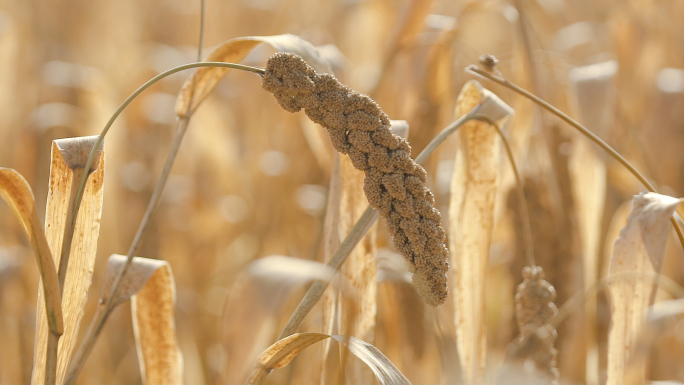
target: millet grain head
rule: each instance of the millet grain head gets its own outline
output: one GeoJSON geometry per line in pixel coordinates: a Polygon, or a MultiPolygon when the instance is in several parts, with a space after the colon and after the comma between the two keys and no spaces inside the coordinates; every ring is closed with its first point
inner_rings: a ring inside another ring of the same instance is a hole
{"type": "Polygon", "coordinates": [[[309,118],[327,129],[334,147],[338,151],[349,156],[355,168],[365,172],[364,190],[370,205],[386,219],[388,230],[392,236],[394,245],[407,259],[414,274],[413,281],[417,290],[427,304],[437,306],[444,302],[448,294],[446,273],[448,269],[448,251],[445,245],[446,236],[441,224],[441,215],[435,207],[434,196],[426,186],[427,175],[424,169],[410,157],[411,147],[407,141],[391,132],[389,118],[370,97],[358,93],[340,83],[331,74],[318,74],[299,56],[288,53],[278,53],[269,58],[262,84],[264,89],[274,94],[279,105],[289,112],[297,112],[303,108],[309,118]]]}

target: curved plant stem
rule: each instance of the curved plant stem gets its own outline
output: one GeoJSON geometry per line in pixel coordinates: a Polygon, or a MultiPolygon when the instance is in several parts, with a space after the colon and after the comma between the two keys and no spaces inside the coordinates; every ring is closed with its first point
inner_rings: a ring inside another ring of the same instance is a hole
{"type": "MultiPolygon", "coordinates": [[[[123,277],[133,262],[133,257],[160,197],[188,125],[190,117],[186,117],[178,120],[177,127],[173,142],[163,169],[148,206],[127,254],[127,261],[115,279],[110,292],[102,299],[97,312],[90,325],[88,331],[73,360],[66,377],[65,384],[73,384],[78,376],[96,340],[113,308],[113,302],[123,277]]],[[[202,67],[220,67],[244,70],[260,74],[264,73],[263,69],[231,63],[215,62],[199,62],[184,65],[168,70],[148,81],[126,99],[112,116],[101,133],[91,152],[85,167],[87,171],[94,160],[96,152],[113,123],[121,113],[137,96],[154,83],[174,73],[187,69],[202,67]]],[[[82,174],[75,197],[72,216],[65,232],[72,236],[76,217],[82,199],[87,173],[82,174]]],[[[64,242],[71,242],[71,236],[64,238],[64,242]]],[[[68,248],[62,258],[68,258],[68,248]]]]}
{"type": "MultiPolygon", "coordinates": [[[[503,77],[497,76],[474,65],[470,65],[465,70],[486,78],[510,89],[522,95],[546,109],[576,129],[595,143],[615,159],[630,172],[651,192],[657,193],[655,188],[637,169],[615,150],[592,132],[550,104],[533,94],[510,82],[503,77]]],[[[671,216],[670,220],[676,232],[682,247],[684,247],[684,233],[674,218],[671,216]]]]}
{"type": "Polygon", "coordinates": [[[202,51],[204,40],[205,25],[206,7],[206,0],[200,0],[200,29],[197,58],[197,62],[200,62],[202,59],[202,51]]]}
{"type": "MultiPolygon", "coordinates": [[[[335,251],[327,265],[334,269],[338,270],[345,261],[353,249],[365,234],[378,217],[378,213],[375,209],[368,207],[350,231],[350,232],[335,251]]],[[[285,327],[277,339],[279,340],[286,337],[294,333],[307,315],[322,296],[329,283],[330,282],[316,281],[309,289],[300,303],[288,321],[285,327]]],[[[423,163],[431,153],[450,135],[466,122],[473,119],[479,111],[480,107],[477,106],[441,131],[425,148],[415,159],[416,163],[423,163]]]]}
{"type": "Polygon", "coordinates": [[[535,263],[533,241],[529,213],[528,208],[524,192],[523,185],[511,148],[505,135],[499,125],[486,115],[478,114],[475,119],[481,120],[496,128],[502,140],[516,180],[517,191],[520,213],[523,224],[525,250],[528,263],[530,267],[536,267],[535,263]]]}
{"type": "MultiPolygon", "coordinates": [[[[262,69],[233,63],[213,62],[197,62],[179,66],[166,71],[154,77],[140,87],[125,100],[114,113],[103,129],[94,146],[85,165],[84,169],[89,170],[92,165],[97,154],[97,150],[101,145],[106,135],[114,122],[127,106],[140,94],[152,85],[164,78],[175,73],[188,69],[203,67],[221,67],[242,70],[256,73],[262,75],[265,71],[262,69]]],[[[81,176],[76,190],[72,212],[66,227],[63,242],[68,245],[64,246],[62,251],[61,260],[68,260],[69,256],[70,246],[72,241],[74,228],[76,219],[82,198],[88,174],[84,172],[81,176]]]]}

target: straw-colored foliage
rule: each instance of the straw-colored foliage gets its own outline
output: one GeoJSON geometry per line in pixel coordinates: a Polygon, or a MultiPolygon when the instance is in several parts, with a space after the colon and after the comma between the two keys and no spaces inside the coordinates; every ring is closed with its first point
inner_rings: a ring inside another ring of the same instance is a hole
{"type": "Polygon", "coordinates": [[[637,384],[666,380],[684,382],[684,317],[684,172],[684,1],[415,0],[317,1],[98,0],[63,2],[0,0],[0,275],[0,384],[290,384],[637,384]]]}

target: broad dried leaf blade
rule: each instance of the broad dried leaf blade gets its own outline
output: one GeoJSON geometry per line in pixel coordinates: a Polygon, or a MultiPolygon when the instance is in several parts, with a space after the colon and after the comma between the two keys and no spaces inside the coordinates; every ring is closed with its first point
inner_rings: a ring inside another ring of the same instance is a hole
{"type": "MultiPolygon", "coordinates": [[[[166,265],[166,261],[152,259],[139,257],[134,257],[131,265],[126,274],[122,279],[116,297],[112,302],[112,308],[124,302],[137,293],[142,289],[153,274],[160,268],[166,265]]],[[[108,261],[104,284],[102,290],[102,298],[105,298],[110,292],[115,279],[126,263],[127,257],[123,255],[113,254],[108,261]]]]}
{"type": "MultiPolygon", "coordinates": [[[[679,203],[678,199],[654,193],[642,194],[634,197],[632,210],[615,243],[609,269],[611,275],[626,272],[640,272],[647,276],[652,276],[659,271],[669,228],[669,219],[679,203]]],[[[653,280],[640,277],[609,280],[612,313],[608,344],[608,371],[607,384],[644,383],[645,361],[633,362],[633,358],[639,334],[643,327],[646,314],[653,291],[653,280]]]]}
{"type": "MultiPolygon", "coordinates": [[[[88,291],[91,285],[99,233],[103,199],[104,153],[101,148],[87,181],[74,231],[78,236],[72,240],[69,262],[65,279],[62,297],[62,304],[64,316],[64,333],[59,342],[58,355],[57,384],[63,383],[73,350],[78,339],[78,333],[86,304],[88,291]]],[[[46,209],[46,236],[50,247],[54,252],[55,264],[59,266],[67,215],[72,209],[70,202],[74,187],[78,183],[89,154],[97,139],[97,135],[88,137],[61,139],[53,141],[52,147],[50,180],[46,209]]],[[[43,384],[45,374],[41,369],[45,366],[48,332],[41,290],[39,292],[34,359],[33,384],[43,384]]]]}
{"type": "MultiPolygon", "coordinates": [[[[204,61],[237,63],[241,61],[257,46],[262,43],[266,43],[278,51],[295,53],[303,58],[319,72],[331,72],[330,64],[320,55],[315,47],[305,40],[297,36],[289,34],[283,35],[242,37],[229,40],[222,44],[206,57],[204,61]]],[[[198,69],[184,84],[178,96],[176,103],[176,113],[181,119],[191,116],[201,103],[212,91],[224,75],[228,72],[228,68],[213,68],[206,67],[198,69]]]]}
{"type": "MultiPolygon", "coordinates": [[[[453,296],[456,308],[456,325],[459,354],[465,383],[472,384],[482,383],[484,379],[484,368],[486,353],[485,282],[490,244],[494,222],[494,211],[499,173],[500,155],[500,139],[495,128],[484,122],[471,120],[460,128],[460,147],[457,153],[451,187],[451,195],[449,217],[450,225],[449,244],[456,287],[453,296]]],[[[475,81],[471,80],[465,84],[457,100],[457,119],[478,106],[482,112],[501,125],[512,111],[506,104],[475,81]]]]}
{"type": "MultiPolygon", "coordinates": [[[[577,134],[573,139],[573,150],[569,157],[569,169],[572,180],[573,199],[576,205],[579,232],[582,245],[583,275],[585,290],[598,280],[598,255],[606,187],[606,166],[600,149],[581,135],[577,134]]],[[[605,136],[612,125],[615,101],[615,88],[611,81],[617,70],[617,62],[609,61],[572,69],[569,75],[575,95],[576,114],[582,123],[600,136],[605,136]]],[[[599,369],[598,346],[596,334],[596,299],[592,297],[585,302],[585,319],[587,351],[586,364],[586,378],[588,383],[595,384],[599,382],[599,369]]]]}
{"type": "Polygon", "coordinates": [[[174,315],[176,296],[175,280],[170,265],[165,261],[162,266],[154,272],[140,291],[131,297],[131,307],[134,333],[143,383],[148,385],[175,384],[183,384],[183,358],[176,335],[176,331],[174,315]]]}

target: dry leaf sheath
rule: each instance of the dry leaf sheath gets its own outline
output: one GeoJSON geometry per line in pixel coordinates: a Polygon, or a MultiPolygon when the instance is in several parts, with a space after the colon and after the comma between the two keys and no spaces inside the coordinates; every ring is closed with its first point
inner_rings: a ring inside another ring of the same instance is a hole
{"type": "Polygon", "coordinates": [[[390,119],[369,96],[362,95],[339,83],[331,74],[318,74],[297,55],[279,52],[269,59],[262,84],[264,89],[274,94],[280,106],[290,112],[297,112],[303,108],[309,118],[327,129],[336,150],[349,156],[355,168],[365,172],[364,190],[370,205],[386,219],[388,231],[392,234],[394,246],[410,261],[410,268],[414,271],[413,282],[427,304],[435,306],[443,303],[448,293],[446,273],[448,269],[448,251],[445,245],[445,233],[441,225],[441,215],[434,206],[434,197],[425,185],[427,176],[426,171],[409,157],[411,149],[407,141],[390,132],[390,119]]]}

